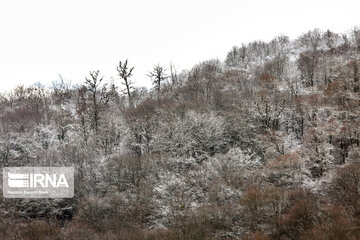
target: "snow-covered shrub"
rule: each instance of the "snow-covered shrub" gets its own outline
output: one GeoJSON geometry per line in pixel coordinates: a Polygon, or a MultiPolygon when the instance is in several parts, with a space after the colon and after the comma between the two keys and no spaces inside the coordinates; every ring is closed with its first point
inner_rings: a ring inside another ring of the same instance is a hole
{"type": "Polygon", "coordinates": [[[201,155],[208,154],[212,155],[217,152],[222,152],[228,149],[229,137],[226,130],[226,124],[224,118],[213,114],[199,113],[192,111],[185,113],[184,118],[179,117],[175,117],[167,121],[161,122],[157,132],[154,136],[154,140],[152,144],[152,148],[158,151],[171,154],[171,155],[176,156],[196,157],[201,155]]]}

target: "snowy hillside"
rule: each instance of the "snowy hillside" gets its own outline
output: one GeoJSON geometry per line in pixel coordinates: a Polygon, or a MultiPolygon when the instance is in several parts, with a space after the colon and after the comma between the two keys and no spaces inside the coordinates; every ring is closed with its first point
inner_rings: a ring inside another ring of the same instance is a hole
{"type": "Polygon", "coordinates": [[[267,42],[257,41],[233,47],[228,53],[225,62],[214,59],[199,63],[190,70],[177,73],[175,66],[155,66],[149,76],[155,87],[151,90],[133,87],[131,62],[120,62],[115,80],[124,84],[124,89],[118,89],[97,70],[89,73],[81,86],[74,86],[60,79],[52,89],[19,86],[10,93],[0,95],[0,165],[4,167],[27,166],[73,166],[75,170],[75,197],[71,199],[0,199],[0,235],[12,239],[33,235],[44,237],[28,239],[258,239],[360,239],[360,229],[360,30],[356,28],[350,33],[341,35],[330,31],[311,30],[293,41],[284,35],[267,42]]]}

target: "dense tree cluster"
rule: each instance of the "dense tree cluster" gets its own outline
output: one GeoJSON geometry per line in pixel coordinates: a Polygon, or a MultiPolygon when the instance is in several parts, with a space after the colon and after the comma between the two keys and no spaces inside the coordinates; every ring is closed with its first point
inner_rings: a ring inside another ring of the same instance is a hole
{"type": "Polygon", "coordinates": [[[291,41],[287,36],[279,36],[269,42],[255,41],[230,50],[224,62],[214,59],[201,62],[188,71],[177,72],[173,64],[168,68],[158,64],[147,74],[155,87],[151,90],[135,87],[132,75],[136,68],[130,66],[127,61],[120,61],[117,67],[118,75],[116,81],[123,84],[124,89],[120,90],[113,84],[109,84],[99,71],[91,71],[82,85],[74,86],[62,78],[54,83],[52,89],[36,86],[29,87],[19,86],[10,93],[0,95],[0,166],[75,166],[75,198],[54,200],[0,199],[0,238],[9,239],[242,239],[314,239],[329,240],[336,239],[353,240],[360,238],[360,158],[360,35],[357,27],[348,34],[339,34],[328,31],[312,30],[291,41]]]}

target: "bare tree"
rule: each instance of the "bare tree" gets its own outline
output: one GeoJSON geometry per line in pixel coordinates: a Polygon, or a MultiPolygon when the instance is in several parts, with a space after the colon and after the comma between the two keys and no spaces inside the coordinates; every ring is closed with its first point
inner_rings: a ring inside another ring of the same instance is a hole
{"type": "Polygon", "coordinates": [[[329,30],[327,30],[327,31],[323,33],[323,38],[328,48],[333,49],[337,46],[340,36],[337,34],[329,30]]]}
{"type": "Polygon", "coordinates": [[[83,138],[86,142],[88,138],[88,130],[86,122],[87,105],[86,98],[86,92],[87,90],[85,86],[81,86],[77,88],[77,97],[76,101],[77,109],[76,109],[78,116],[80,120],[81,130],[82,130],[83,138]]]}
{"type": "Polygon", "coordinates": [[[171,83],[174,85],[176,85],[178,82],[177,69],[176,71],[175,65],[171,63],[170,66],[170,75],[171,83]]]}
{"type": "Polygon", "coordinates": [[[166,69],[158,64],[159,65],[154,66],[152,71],[151,72],[150,71],[148,75],[153,81],[153,85],[154,83],[156,90],[157,88],[158,93],[160,93],[161,85],[162,82],[168,78],[168,77],[165,72],[166,70],[166,69]]]}
{"type": "Polygon", "coordinates": [[[60,106],[63,103],[66,98],[70,98],[71,96],[71,90],[72,86],[71,81],[65,81],[61,75],[59,75],[59,80],[55,81],[52,82],[53,88],[53,94],[60,106]]]}
{"type": "Polygon", "coordinates": [[[297,62],[298,67],[301,73],[301,78],[306,80],[306,85],[308,86],[313,86],[314,84],[314,78],[316,70],[319,60],[319,56],[318,52],[314,52],[308,51],[307,52],[301,53],[297,62]]]}
{"type": "Polygon", "coordinates": [[[100,117],[99,115],[100,109],[103,104],[106,105],[110,99],[110,97],[111,93],[107,91],[106,84],[101,87],[101,84],[103,80],[103,77],[99,77],[100,73],[99,69],[96,71],[91,71],[90,74],[90,78],[86,78],[86,90],[91,93],[90,94],[92,103],[93,113],[92,111],[93,119],[93,126],[96,132],[98,132],[99,122],[100,117]]]}
{"type": "Polygon", "coordinates": [[[240,53],[239,53],[240,51],[238,47],[234,46],[228,53],[226,57],[225,64],[228,66],[233,67],[238,65],[239,57],[240,53]]]}
{"type": "Polygon", "coordinates": [[[355,29],[354,27],[351,33],[351,36],[357,50],[360,50],[360,29],[359,27],[355,27],[355,29]]]}
{"type": "Polygon", "coordinates": [[[300,40],[301,45],[314,51],[318,50],[319,46],[320,48],[321,40],[321,33],[319,29],[315,29],[312,31],[310,31],[302,35],[299,40],[300,40]]]}
{"type": "Polygon", "coordinates": [[[347,64],[348,68],[348,72],[350,76],[350,79],[354,80],[352,81],[353,91],[356,93],[360,92],[360,86],[359,82],[360,78],[360,63],[354,60],[347,64]]]}
{"type": "Polygon", "coordinates": [[[348,50],[350,47],[350,40],[347,34],[342,34],[342,38],[343,42],[342,47],[344,50],[348,50]]]}
{"type": "Polygon", "coordinates": [[[266,73],[260,76],[258,83],[259,85],[254,103],[255,103],[256,112],[256,116],[260,121],[265,128],[271,128],[275,130],[280,130],[280,120],[284,110],[285,109],[286,97],[283,93],[279,92],[276,88],[276,79],[272,74],[266,73]]]}
{"type": "Polygon", "coordinates": [[[125,62],[123,64],[120,60],[118,67],[117,65],[117,70],[120,77],[123,81],[122,83],[126,88],[126,90],[125,90],[128,97],[129,104],[131,107],[132,103],[131,98],[133,87],[133,81],[129,78],[132,76],[132,72],[134,68],[135,67],[128,67],[128,60],[125,60],[125,62]]]}

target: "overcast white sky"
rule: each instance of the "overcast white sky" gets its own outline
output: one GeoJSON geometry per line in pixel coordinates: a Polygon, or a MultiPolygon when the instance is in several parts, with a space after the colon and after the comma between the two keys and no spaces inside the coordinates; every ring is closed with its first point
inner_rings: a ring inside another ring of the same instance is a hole
{"type": "Polygon", "coordinates": [[[179,69],[188,69],[200,61],[215,58],[223,60],[232,46],[255,40],[268,40],[280,34],[286,34],[292,39],[304,32],[315,28],[328,29],[338,32],[344,32],[360,24],[359,12],[360,4],[359,0],[234,0],[130,0],[126,1],[116,0],[0,0],[0,91],[8,90],[19,84],[25,85],[40,82],[46,85],[57,79],[59,74],[75,83],[81,82],[90,70],[100,70],[108,81],[112,76],[117,81],[116,66],[119,60],[129,59],[130,64],[135,66],[134,77],[138,86],[150,86],[150,81],[146,75],[153,65],[159,63],[166,66],[172,61],[179,69]]]}

